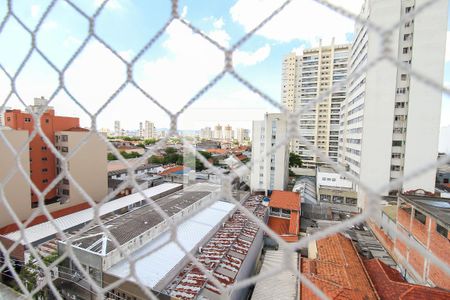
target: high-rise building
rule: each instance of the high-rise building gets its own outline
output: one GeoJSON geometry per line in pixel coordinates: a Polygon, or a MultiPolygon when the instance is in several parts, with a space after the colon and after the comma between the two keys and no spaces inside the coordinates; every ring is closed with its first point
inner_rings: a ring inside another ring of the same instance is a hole
{"type": "Polygon", "coordinates": [[[138,132],[139,137],[144,138],[144,130],[143,123],[141,122],[139,122],[139,134],[138,132]]]}
{"type": "Polygon", "coordinates": [[[223,139],[222,126],[219,124],[215,126],[214,129],[213,135],[213,139],[217,140],[221,140],[223,139]]]}
{"type": "MultiPolygon", "coordinates": [[[[347,77],[347,66],[350,44],[336,45],[333,40],[332,45],[325,46],[321,45],[315,48],[305,49],[302,55],[289,54],[283,60],[283,85],[282,89],[283,103],[290,111],[301,111],[299,122],[300,132],[305,139],[333,160],[337,161],[338,153],[339,123],[341,102],[345,99],[346,92],[345,81],[347,77]],[[335,90],[319,103],[307,109],[308,105],[321,94],[341,83],[343,87],[335,90]]],[[[301,156],[304,167],[313,168],[323,163],[320,158],[299,139],[292,139],[289,150],[301,156]]]]}
{"type": "Polygon", "coordinates": [[[230,125],[226,125],[224,128],[224,140],[229,141],[231,141],[234,137],[232,127],[230,125]]]}
{"type": "Polygon", "coordinates": [[[202,139],[211,140],[213,136],[212,132],[211,127],[205,127],[200,130],[200,138],[202,139]]]}
{"type": "Polygon", "coordinates": [[[117,137],[118,136],[122,135],[121,124],[120,126],[120,121],[116,120],[115,122],[114,120],[114,133],[117,137]]]}
{"type": "Polygon", "coordinates": [[[250,138],[249,134],[249,130],[244,128],[237,128],[236,131],[236,138],[239,144],[241,145],[247,142],[249,142],[250,138]]]}
{"type": "Polygon", "coordinates": [[[272,154],[267,157],[264,156],[275,146],[283,140],[287,133],[287,120],[285,115],[277,113],[266,113],[263,121],[253,121],[252,138],[252,155],[253,165],[251,175],[251,191],[283,190],[287,187],[288,179],[289,152],[288,145],[284,145],[280,147],[272,154]]]}
{"type": "MultiPolygon", "coordinates": [[[[106,145],[97,135],[93,135],[86,141],[68,161],[68,170],[75,180],[94,201],[101,201],[108,193],[107,181],[107,174],[106,145]]],[[[79,127],[79,118],[56,116],[53,108],[47,106],[45,99],[36,99],[35,105],[28,107],[28,112],[43,112],[40,121],[42,131],[59,152],[64,156],[77,146],[88,134],[88,130],[79,127]]],[[[44,191],[55,179],[64,168],[40,135],[32,139],[29,144],[28,163],[29,175],[33,183],[39,191],[44,191]]],[[[86,203],[84,198],[72,183],[65,177],[44,196],[49,212],[86,203]]],[[[6,131],[9,138],[14,141],[22,138],[23,132],[27,132],[27,137],[34,130],[35,126],[33,115],[27,112],[23,112],[17,109],[6,110],[5,117],[5,125],[13,130],[6,131]]],[[[15,208],[26,215],[25,210],[29,212],[38,205],[38,196],[28,187],[29,205],[23,203],[24,199],[18,194],[10,194],[10,203],[14,202],[15,208]]],[[[1,161],[0,169],[4,169],[9,163],[5,161],[1,161]]]]}
{"type": "MultiPolygon", "coordinates": [[[[410,175],[418,168],[434,163],[437,157],[442,94],[386,60],[378,61],[384,50],[383,37],[368,28],[365,23],[357,22],[355,29],[354,40],[349,61],[349,83],[347,89],[347,97],[341,108],[341,114],[339,146],[339,161],[347,166],[348,170],[372,188],[385,194],[398,192],[385,186],[394,179],[410,175]],[[364,72],[364,67],[375,62],[379,62],[364,72]]],[[[396,59],[434,82],[443,82],[447,28],[448,1],[444,0],[436,2],[411,18],[405,20],[395,29],[390,37],[390,46],[396,59]]],[[[415,8],[426,4],[427,0],[404,0],[400,1],[382,0],[367,0],[364,5],[360,17],[387,29],[414,12],[415,8]]],[[[431,169],[409,179],[402,184],[402,191],[421,189],[434,192],[436,168],[431,169]]],[[[367,200],[363,191],[358,192],[358,205],[363,207],[367,200]]]]}
{"type": "Polygon", "coordinates": [[[146,139],[150,139],[155,137],[156,136],[156,132],[155,128],[154,123],[149,121],[145,121],[143,131],[143,137],[146,139]]]}

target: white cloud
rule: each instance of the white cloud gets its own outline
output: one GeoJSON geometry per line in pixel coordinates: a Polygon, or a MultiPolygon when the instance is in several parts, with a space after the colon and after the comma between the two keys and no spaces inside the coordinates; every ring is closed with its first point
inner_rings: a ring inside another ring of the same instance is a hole
{"type": "Polygon", "coordinates": [[[293,49],[292,48],[292,52],[296,53],[298,55],[303,55],[303,51],[305,50],[306,46],[303,44],[298,47],[293,49]]]}
{"type": "Polygon", "coordinates": [[[31,12],[31,16],[33,19],[37,19],[39,17],[41,10],[41,6],[37,4],[32,4],[30,8],[31,12]]]}
{"type": "Polygon", "coordinates": [[[224,22],[222,18],[218,18],[220,19],[215,20],[213,24],[214,28],[219,29],[223,28],[224,24],[224,22]]]}
{"type": "Polygon", "coordinates": [[[238,65],[246,65],[244,66],[254,65],[263,61],[267,58],[269,57],[271,51],[271,47],[267,44],[253,52],[248,52],[242,51],[238,49],[234,52],[233,62],[238,65]]]}
{"type": "MultiPolygon", "coordinates": [[[[117,0],[109,0],[105,7],[106,8],[113,10],[119,10],[123,9],[123,5],[122,5],[121,1],[117,0]]],[[[105,0],[94,0],[94,5],[97,7],[101,5],[105,0]]]]}
{"type": "Polygon", "coordinates": [[[181,17],[184,18],[187,16],[188,10],[187,6],[183,6],[182,13],[181,12],[181,17]]]}
{"type": "MultiPolygon", "coordinates": [[[[346,33],[353,32],[354,26],[353,21],[323,6],[312,0],[304,0],[302,1],[294,1],[288,5],[285,9],[271,20],[263,27],[256,34],[275,41],[284,42],[288,42],[294,40],[304,40],[315,45],[320,38],[326,43],[330,42],[332,37],[335,37],[337,42],[346,42],[346,33]]],[[[284,2],[284,0],[238,0],[230,10],[231,15],[233,20],[243,26],[246,32],[250,31],[284,2]]],[[[363,0],[330,0],[329,2],[336,4],[354,13],[359,13],[363,0]]]]}

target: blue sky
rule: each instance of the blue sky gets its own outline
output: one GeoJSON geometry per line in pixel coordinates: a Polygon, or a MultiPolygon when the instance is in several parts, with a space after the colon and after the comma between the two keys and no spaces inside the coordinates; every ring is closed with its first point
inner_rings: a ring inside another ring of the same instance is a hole
{"type": "MultiPolygon", "coordinates": [[[[233,58],[236,70],[245,78],[276,101],[280,101],[281,62],[284,55],[292,51],[300,52],[302,48],[316,45],[321,37],[327,43],[333,35],[340,42],[350,41],[353,28],[353,22],[313,2],[305,0],[295,2],[254,35],[236,51],[233,58]]],[[[139,58],[134,67],[134,78],[141,87],[171,111],[177,111],[206,84],[222,70],[224,57],[220,51],[176,20],[155,43],[139,58]]],[[[95,31],[98,36],[125,59],[130,61],[170,17],[171,2],[167,0],[146,1],[111,0],[97,18],[95,31]]],[[[178,9],[180,14],[189,22],[223,46],[228,47],[237,41],[280,4],[282,0],[219,0],[213,1],[181,0],[178,9]]],[[[227,74],[223,79],[196,102],[180,117],[178,125],[180,129],[197,129],[217,123],[229,123],[234,127],[251,127],[251,120],[261,119],[264,112],[277,110],[227,74]]],[[[65,83],[70,93],[91,113],[95,113],[126,79],[126,66],[98,41],[92,38],[83,51],[65,72],[65,83]]],[[[38,47],[58,69],[62,69],[88,34],[88,20],[63,1],[58,1],[46,18],[36,36],[38,47]]],[[[169,120],[162,110],[133,87],[128,85],[98,116],[98,127],[112,128],[114,120],[120,120],[124,129],[136,129],[140,121],[151,120],[159,127],[169,127],[169,120]]],[[[16,88],[23,101],[29,104],[35,96],[51,97],[58,84],[58,75],[35,51],[16,79],[16,88]]],[[[31,41],[29,34],[14,19],[10,19],[0,35],[0,63],[12,76],[28,52],[31,41]]],[[[33,1],[13,1],[13,10],[26,26],[33,30],[50,2],[46,0],[33,1]]],[[[59,92],[52,101],[59,115],[79,115],[83,126],[89,126],[90,121],[86,113],[75,104],[65,92],[59,92]]],[[[102,0],[76,0],[76,4],[86,15],[92,15],[102,0]]],[[[8,78],[0,71],[0,98],[3,102],[9,91],[8,78]]],[[[333,0],[356,13],[359,11],[361,0],[333,0]]],[[[442,125],[450,125],[450,99],[443,99],[442,125]]],[[[450,54],[446,63],[446,76],[444,81],[450,84],[450,54]]],[[[23,107],[15,96],[6,103],[10,107],[23,107]]],[[[4,16],[6,9],[5,0],[0,0],[0,16],[4,16]]]]}

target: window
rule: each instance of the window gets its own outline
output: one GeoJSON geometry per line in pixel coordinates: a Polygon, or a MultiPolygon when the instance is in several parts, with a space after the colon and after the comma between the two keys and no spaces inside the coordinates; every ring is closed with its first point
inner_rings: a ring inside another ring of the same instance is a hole
{"type": "Polygon", "coordinates": [[[397,165],[391,165],[391,171],[400,171],[401,169],[401,167],[397,165]]]}
{"type": "Polygon", "coordinates": [[[48,179],[44,179],[43,178],[42,183],[48,183],[48,179]]]}
{"type": "Polygon", "coordinates": [[[10,119],[12,118],[8,117],[6,119],[8,122],[12,120],[10,119]]]}
{"type": "Polygon", "coordinates": [[[357,204],[357,199],[355,198],[346,198],[346,202],[347,204],[356,206],[357,204]]]}
{"type": "Polygon", "coordinates": [[[392,146],[397,147],[401,147],[403,145],[403,141],[395,141],[395,139],[392,143],[392,146]]]}
{"type": "Polygon", "coordinates": [[[31,122],[31,118],[24,118],[24,122],[26,123],[30,123],[31,122]]]}
{"type": "Polygon", "coordinates": [[[47,123],[49,123],[49,119],[45,119],[45,123],[49,124],[47,123]]]}
{"type": "Polygon", "coordinates": [[[406,81],[407,79],[407,74],[401,74],[401,79],[402,81],[406,81]]]}
{"type": "Polygon", "coordinates": [[[69,152],[68,151],[68,147],[61,147],[61,151],[65,153],[69,152]]]}
{"type": "Polygon", "coordinates": [[[68,141],[68,136],[66,135],[61,135],[61,141],[66,142],[68,141]]]}
{"type": "Polygon", "coordinates": [[[48,169],[47,168],[43,168],[42,171],[43,173],[47,173],[48,171],[48,169]]]}
{"type": "Polygon", "coordinates": [[[41,149],[42,151],[46,151],[47,149],[47,147],[46,146],[42,146],[41,149]]]}
{"type": "Polygon", "coordinates": [[[436,231],[443,236],[443,237],[448,238],[448,229],[447,229],[439,224],[437,224],[436,227],[436,231]]]}
{"type": "Polygon", "coordinates": [[[42,157],[41,160],[44,161],[48,161],[48,158],[46,157],[42,157]]]}
{"type": "Polygon", "coordinates": [[[407,54],[408,52],[408,47],[404,47],[403,50],[403,54],[407,54]]]}
{"type": "Polygon", "coordinates": [[[69,190],[65,189],[63,189],[62,192],[62,194],[68,196],[69,194],[69,190]]]}
{"type": "Polygon", "coordinates": [[[415,219],[416,219],[423,224],[426,224],[426,215],[425,215],[416,209],[414,211],[414,215],[415,219]]]}

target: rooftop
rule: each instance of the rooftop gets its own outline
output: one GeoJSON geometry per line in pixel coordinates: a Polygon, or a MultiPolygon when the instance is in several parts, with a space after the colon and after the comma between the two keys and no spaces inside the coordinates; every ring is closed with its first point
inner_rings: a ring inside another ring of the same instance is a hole
{"type": "MultiPolygon", "coordinates": [[[[130,259],[136,259],[135,269],[135,273],[140,282],[150,288],[154,288],[162,280],[178,265],[182,262],[186,255],[176,244],[175,242],[171,242],[161,247],[165,243],[169,241],[171,237],[171,232],[166,231],[153,240],[149,242],[141,248],[130,255],[130,259]],[[156,250],[159,246],[160,249],[156,250]]],[[[209,207],[200,212],[182,223],[177,228],[177,240],[187,251],[191,251],[196,248],[201,241],[236,207],[233,204],[221,201],[217,201],[209,207]]],[[[106,272],[119,278],[126,278],[130,272],[130,265],[128,260],[123,260],[106,271],[106,272]]],[[[132,282],[137,278],[131,277],[132,282]]]]}
{"type": "Polygon", "coordinates": [[[271,196],[270,199],[269,206],[272,207],[280,208],[284,209],[300,211],[300,203],[301,201],[299,193],[284,191],[273,191],[271,196]]]}
{"type": "MultiPolygon", "coordinates": [[[[152,205],[147,204],[127,213],[122,215],[105,223],[104,224],[120,245],[122,245],[142,234],[164,221],[164,218],[156,211],[152,205]]],[[[159,199],[156,201],[160,208],[170,217],[207,196],[212,192],[206,191],[190,191],[182,190],[159,199]]],[[[73,241],[74,245],[81,248],[104,255],[108,254],[117,247],[109,240],[100,226],[96,226],[85,232],[78,238],[73,241]]]]}
{"type": "MultiPolygon", "coordinates": [[[[55,219],[54,223],[62,232],[76,226],[81,225],[90,221],[94,218],[94,208],[89,208],[78,212],[55,219]]],[[[48,238],[55,235],[59,231],[48,221],[25,229],[25,235],[29,243],[37,242],[48,238]]],[[[100,217],[128,206],[140,202],[144,199],[140,193],[135,193],[110,202],[105,203],[100,207],[99,212],[100,217]]],[[[166,183],[144,190],[143,192],[147,197],[151,197],[177,189],[181,189],[182,185],[173,183],[166,183]]],[[[21,240],[21,243],[26,244],[21,238],[21,234],[19,230],[5,235],[6,238],[13,240],[21,240]]]]}
{"type": "MultiPolygon", "coordinates": [[[[378,299],[377,294],[365,270],[363,263],[351,241],[339,233],[317,241],[317,259],[302,258],[300,264],[300,271],[309,279],[331,299],[378,299]]],[[[301,299],[320,299],[310,289],[303,285],[300,286],[301,299]]]]}
{"type": "Polygon", "coordinates": [[[450,227],[450,199],[446,198],[442,198],[426,196],[406,195],[401,194],[400,198],[406,201],[426,213],[450,227]]]}
{"type": "MultiPolygon", "coordinates": [[[[289,300],[296,299],[296,294],[297,278],[296,274],[289,270],[285,270],[262,280],[258,281],[255,286],[251,300],[271,300],[275,299],[280,300],[289,300]]],[[[276,251],[272,250],[268,250],[265,252],[263,264],[260,273],[261,274],[267,273],[283,264],[286,253],[281,249],[276,251]]],[[[288,257],[292,265],[297,265],[298,254],[290,252],[288,257]]]]}
{"type": "MultiPolygon", "coordinates": [[[[196,254],[196,258],[224,287],[233,284],[248,253],[259,230],[259,226],[255,223],[249,220],[244,213],[238,210],[230,217],[209,241],[202,247],[201,252],[196,254]]],[[[167,287],[166,291],[170,296],[181,299],[192,299],[208,294],[217,296],[219,291],[207,278],[199,268],[195,264],[189,263],[173,280],[167,287]]],[[[251,196],[243,204],[245,208],[261,219],[265,216],[266,207],[261,204],[262,196],[251,196]]]]}
{"type": "MultiPolygon", "coordinates": [[[[135,169],[134,167],[135,172],[137,171],[151,169],[156,168],[161,166],[163,165],[157,164],[144,164],[139,166],[138,165],[135,169]]],[[[113,168],[115,169],[108,172],[108,176],[118,175],[120,174],[127,173],[129,169],[125,168],[119,169],[113,168]]],[[[131,162],[130,162],[131,164],[133,163],[131,162]]]]}
{"type": "Polygon", "coordinates": [[[439,300],[450,299],[450,292],[436,288],[412,284],[405,282],[405,281],[399,272],[391,268],[378,259],[372,259],[364,262],[365,267],[381,299],[397,299],[406,300],[428,299],[439,300]]]}
{"type": "Polygon", "coordinates": [[[333,167],[327,166],[320,166],[316,169],[318,169],[318,172],[327,173],[339,173],[332,168],[333,167]]]}

